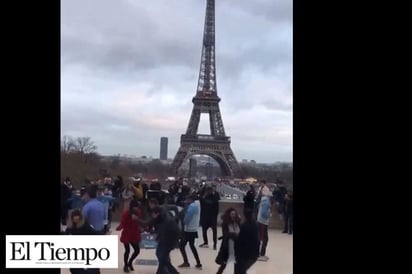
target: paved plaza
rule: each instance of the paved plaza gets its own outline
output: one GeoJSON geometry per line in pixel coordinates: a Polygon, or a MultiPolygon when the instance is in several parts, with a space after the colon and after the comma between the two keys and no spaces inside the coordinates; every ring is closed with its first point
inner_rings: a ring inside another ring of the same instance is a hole
{"type": "MultiPolygon", "coordinates": [[[[258,261],[249,269],[248,274],[261,274],[265,273],[276,274],[293,274],[293,235],[282,234],[280,230],[271,229],[269,232],[269,241],[266,254],[270,259],[266,262],[258,261]]],[[[190,274],[194,273],[203,274],[215,274],[219,266],[214,261],[218,252],[211,247],[212,231],[208,230],[209,248],[197,248],[203,266],[203,270],[194,269],[195,261],[188,245],[186,248],[191,268],[177,269],[182,274],[190,274]]],[[[123,244],[119,243],[119,269],[102,269],[101,274],[114,274],[123,273],[123,255],[124,249],[123,244]]],[[[135,270],[129,273],[142,274],[154,274],[158,266],[142,265],[135,265],[135,270]]],[[[151,260],[156,259],[155,250],[151,249],[142,249],[137,259],[144,259],[151,260]]],[[[172,262],[175,267],[183,262],[179,249],[176,249],[171,252],[171,258],[172,262]]],[[[233,274],[233,264],[229,264],[223,273],[233,274]]],[[[199,228],[199,233],[200,238],[196,240],[196,246],[202,243],[201,230],[199,228]]],[[[68,274],[71,272],[67,269],[62,269],[60,274],[68,274]]],[[[218,226],[218,238],[221,234],[221,228],[218,226]]],[[[117,230],[111,234],[121,234],[117,230]]],[[[118,224],[114,223],[111,228],[115,228],[118,224]]]]}

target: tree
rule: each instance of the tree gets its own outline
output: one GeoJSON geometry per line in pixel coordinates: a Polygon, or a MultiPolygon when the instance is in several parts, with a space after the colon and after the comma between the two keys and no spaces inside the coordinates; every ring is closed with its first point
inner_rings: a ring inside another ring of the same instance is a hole
{"type": "Polygon", "coordinates": [[[76,149],[76,145],[74,139],[72,137],[68,136],[63,136],[62,140],[61,141],[61,151],[65,154],[69,153],[76,149]]]}
{"type": "Polygon", "coordinates": [[[119,166],[120,162],[120,157],[118,156],[113,156],[110,161],[109,168],[112,170],[114,170],[119,166]]]}
{"type": "Polygon", "coordinates": [[[167,178],[168,174],[168,166],[164,164],[158,159],[155,159],[145,165],[147,166],[148,175],[162,179],[167,178]]]}
{"type": "Polygon", "coordinates": [[[64,177],[69,176],[78,187],[83,182],[85,178],[89,178],[94,179],[99,177],[99,173],[101,165],[100,156],[96,153],[97,147],[91,139],[90,137],[85,137],[73,138],[69,136],[64,136],[61,141],[61,179],[66,178],[64,177]]]}
{"type": "Polygon", "coordinates": [[[78,137],[76,140],[76,148],[80,153],[81,154],[88,154],[95,153],[97,149],[97,147],[91,139],[90,137],[78,137]]]}

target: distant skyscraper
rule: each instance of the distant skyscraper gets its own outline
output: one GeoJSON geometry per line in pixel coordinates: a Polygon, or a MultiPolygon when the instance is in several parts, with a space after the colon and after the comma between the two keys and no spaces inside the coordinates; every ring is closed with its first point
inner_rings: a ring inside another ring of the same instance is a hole
{"type": "Polygon", "coordinates": [[[160,144],[160,160],[167,160],[168,156],[168,138],[166,137],[161,137],[160,144]]]}

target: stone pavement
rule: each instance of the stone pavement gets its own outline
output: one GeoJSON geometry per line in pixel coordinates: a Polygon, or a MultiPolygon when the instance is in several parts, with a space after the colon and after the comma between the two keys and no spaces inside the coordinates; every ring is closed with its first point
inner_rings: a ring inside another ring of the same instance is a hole
{"type": "MultiPolygon", "coordinates": [[[[258,261],[249,269],[248,274],[263,274],[267,273],[274,274],[293,274],[293,235],[282,234],[280,230],[271,229],[269,232],[269,241],[266,254],[270,259],[266,262],[258,261]]],[[[182,274],[212,274],[216,273],[218,266],[214,261],[218,252],[213,249],[211,244],[212,232],[209,228],[208,234],[209,244],[209,248],[197,248],[203,266],[203,270],[194,269],[195,261],[188,245],[186,248],[191,268],[181,269],[177,270],[182,274]]],[[[123,244],[119,243],[119,269],[102,269],[101,274],[115,274],[124,273],[122,269],[123,265],[123,255],[124,249],[123,244]]],[[[142,274],[154,274],[158,266],[142,265],[134,265],[134,270],[129,273],[142,274]]],[[[143,259],[152,260],[156,258],[154,249],[142,249],[137,259],[143,259]]],[[[171,253],[172,264],[176,267],[183,262],[179,249],[175,249],[171,253]]],[[[233,274],[233,264],[229,264],[223,273],[233,274]]],[[[196,241],[196,246],[202,243],[201,228],[198,233],[200,237],[196,241]]],[[[62,269],[60,274],[70,274],[68,269],[62,269]]],[[[221,228],[218,226],[218,238],[221,234],[221,228]]],[[[111,228],[115,228],[118,224],[114,223],[111,228]]],[[[114,230],[112,234],[121,234],[114,230]]]]}

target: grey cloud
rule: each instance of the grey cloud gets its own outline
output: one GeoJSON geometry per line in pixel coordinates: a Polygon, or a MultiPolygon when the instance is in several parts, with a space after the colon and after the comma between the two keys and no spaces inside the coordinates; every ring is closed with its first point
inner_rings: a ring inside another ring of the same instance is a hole
{"type": "Polygon", "coordinates": [[[269,49],[256,45],[254,48],[239,52],[237,56],[229,56],[221,54],[217,55],[218,60],[216,64],[220,66],[217,69],[217,75],[218,77],[217,82],[220,79],[227,79],[237,81],[241,73],[248,69],[251,66],[255,67],[256,66],[266,71],[277,67],[291,66],[291,52],[284,48],[280,46],[269,49]]]}
{"type": "Polygon", "coordinates": [[[290,103],[283,103],[274,99],[270,100],[268,100],[263,102],[262,105],[270,110],[285,111],[291,112],[292,110],[292,104],[290,103]]]}
{"type": "MultiPolygon", "coordinates": [[[[62,63],[78,62],[97,67],[105,67],[109,70],[123,69],[128,70],[142,70],[164,66],[185,66],[195,71],[199,68],[203,21],[198,19],[204,17],[204,8],[198,9],[186,10],[184,15],[188,16],[192,12],[198,12],[196,18],[185,19],[180,17],[177,2],[169,1],[168,11],[165,7],[163,18],[152,18],[141,10],[132,6],[126,1],[87,1],[85,10],[79,11],[74,8],[80,2],[77,0],[70,2],[62,1],[62,63]],[[99,3],[99,12],[94,11],[92,3],[99,3]],[[176,27],[168,27],[172,24],[176,24],[176,27]],[[86,23],[88,27],[80,27],[86,23]],[[74,27],[77,31],[69,31],[74,27]],[[184,24],[187,19],[188,24],[184,24]]],[[[244,68],[251,64],[256,64],[265,67],[291,62],[290,51],[283,46],[284,41],[278,41],[273,44],[263,41],[258,45],[250,45],[249,48],[233,51],[234,47],[241,45],[247,40],[252,41],[257,32],[261,35],[272,35],[273,31],[268,33],[267,24],[260,24],[256,26],[249,22],[238,22],[239,16],[228,14],[228,18],[222,17],[222,22],[217,25],[217,54],[218,72],[222,77],[229,78],[237,77],[244,68]],[[233,31],[234,27],[237,31],[233,31]]],[[[247,7],[251,4],[247,1],[234,6],[247,7]]],[[[223,5],[222,9],[230,9],[223,5]]],[[[148,7],[153,3],[147,3],[148,7]]]]}
{"type": "Polygon", "coordinates": [[[61,126],[63,131],[75,128],[83,130],[87,130],[92,132],[101,128],[109,128],[113,126],[127,126],[127,121],[114,116],[109,113],[103,109],[99,110],[94,109],[86,106],[81,106],[81,102],[79,107],[72,106],[68,108],[63,104],[62,109],[61,122],[61,126]]]}
{"type": "Polygon", "coordinates": [[[249,13],[255,16],[261,16],[276,23],[285,23],[292,24],[293,5],[293,1],[287,0],[256,0],[252,1],[248,0],[238,0],[235,5],[231,5],[231,1],[223,2],[222,5],[230,5],[231,8],[236,9],[242,10],[244,12],[249,13]]]}
{"type": "MultiPolygon", "coordinates": [[[[184,65],[194,65],[195,53],[192,49],[198,40],[191,36],[197,33],[184,33],[176,30],[172,33],[166,33],[173,30],[167,27],[175,22],[174,18],[179,15],[168,13],[166,8],[162,18],[156,18],[152,17],[141,9],[135,7],[126,1],[85,1],[71,0],[73,1],[62,1],[62,36],[61,40],[63,57],[64,62],[80,61],[90,65],[99,66],[105,66],[109,69],[123,68],[128,69],[145,69],[154,67],[159,64],[184,65]],[[99,5],[97,13],[95,5],[99,5]]],[[[151,3],[144,2],[150,6],[151,3]]]]}
{"type": "MultiPolygon", "coordinates": [[[[82,37],[62,37],[62,51],[64,53],[62,61],[66,63],[75,62],[79,60],[88,65],[100,67],[105,67],[110,70],[120,69],[129,70],[139,70],[155,68],[160,65],[178,66],[180,65],[193,67],[196,63],[195,53],[191,50],[192,46],[188,44],[178,44],[172,41],[165,41],[159,42],[155,40],[159,38],[141,40],[139,41],[113,40],[103,44],[99,44],[94,41],[86,39],[82,37]]],[[[132,35],[129,39],[133,39],[132,35]]]]}

